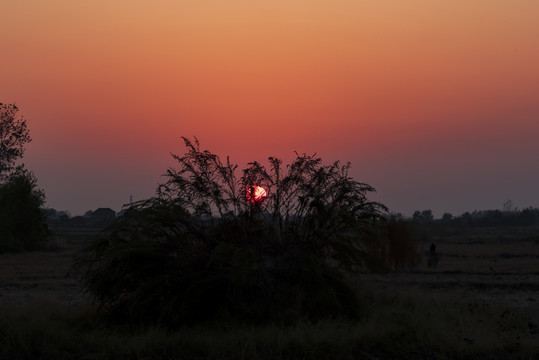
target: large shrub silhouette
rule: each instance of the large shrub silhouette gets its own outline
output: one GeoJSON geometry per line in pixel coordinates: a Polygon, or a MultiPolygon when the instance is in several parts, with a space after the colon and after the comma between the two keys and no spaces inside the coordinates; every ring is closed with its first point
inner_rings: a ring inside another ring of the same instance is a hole
{"type": "Polygon", "coordinates": [[[112,319],[137,323],[156,323],[171,326],[218,319],[229,319],[252,323],[271,321],[287,324],[299,319],[318,319],[330,316],[357,318],[359,309],[358,298],[346,281],[345,273],[365,264],[365,254],[360,246],[363,225],[375,221],[385,209],[383,205],[368,200],[366,195],[375,189],[348,176],[349,164],[342,165],[338,162],[325,166],[317,156],[298,155],[294,162],[285,168],[277,158],[269,158],[269,169],[257,162],[250,163],[239,178],[236,174],[237,166],[200,147],[198,142],[183,138],[188,151],[183,156],[173,155],[178,163],[178,169],[169,169],[166,174],[167,181],[159,186],[155,198],[133,204],[83,255],[77,263],[89,291],[103,307],[105,315],[112,319]],[[247,202],[247,193],[255,184],[264,187],[268,195],[264,202],[247,202]]]}

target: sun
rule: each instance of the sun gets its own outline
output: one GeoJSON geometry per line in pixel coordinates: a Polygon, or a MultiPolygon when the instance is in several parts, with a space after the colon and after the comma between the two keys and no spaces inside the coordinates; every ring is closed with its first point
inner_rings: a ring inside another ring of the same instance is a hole
{"type": "Polygon", "coordinates": [[[247,201],[251,202],[252,204],[261,203],[267,198],[267,194],[266,190],[262,187],[258,185],[252,185],[247,188],[246,193],[246,197],[247,201]]]}

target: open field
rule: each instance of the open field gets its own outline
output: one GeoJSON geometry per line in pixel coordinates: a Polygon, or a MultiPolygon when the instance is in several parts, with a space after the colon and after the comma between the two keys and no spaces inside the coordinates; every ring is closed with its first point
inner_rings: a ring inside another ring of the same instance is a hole
{"type": "Polygon", "coordinates": [[[486,228],[462,230],[456,234],[445,234],[431,237],[429,241],[420,244],[422,255],[434,241],[438,250],[442,255],[436,269],[428,268],[426,258],[412,271],[383,274],[367,274],[363,276],[362,281],[378,288],[390,288],[402,294],[428,294],[436,296],[446,296],[472,300],[476,303],[505,308],[528,318],[534,324],[539,324],[539,228],[486,228]]]}
{"type": "Polygon", "coordinates": [[[40,252],[0,255],[0,358],[43,359],[148,359],[157,358],[238,359],[333,358],[337,359],[444,358],[526,359],[539,358],[539,228],[506,229],[476,229],[431,236],[419,245],[422,253],[434,242],[442,256],[436,269],[427,268],[425,257],[415,270],[378,274],[360,273],[356,282],[364,300],[362,311],[365,317],[357,324],[334,319],[320,324],[301,324],[292,328],[282,328],[276,325],[256,328],[226,324],[215,324],[183,329],[173,333],[160,329],[141,329],[109,328],[94,320],[91,303],[76,280],[68,274],[75,252],[83,247],[95,231],[62,231],[57,234],[55,250],[40,252]]]}
{"type": "Polygon", "coordinates": [[[54,250],[12,254],[0,254],[0,304],[21,304],[33,302],[37,300],[62,303],[68,306],[82,303],[87,301],[79,284],[74,277],[68,274],[73,263],[75,253],[86,245],[89,239],[96,234],[98,230],[61,230],[55,237],[52,245],[54,250]]]}

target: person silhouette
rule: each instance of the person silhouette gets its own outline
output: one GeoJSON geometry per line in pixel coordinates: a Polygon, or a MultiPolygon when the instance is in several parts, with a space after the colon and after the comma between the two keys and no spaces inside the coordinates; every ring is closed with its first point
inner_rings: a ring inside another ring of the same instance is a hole
{"type": "Polygon", "coordinates": [[[433,242],[430,247],[430,250],[428,254],[428,261],[427,263],[428,267],[435,268],[436,268],[438,260],[439,260],[438,254],[436,251],[436,246],[433,242]]]}

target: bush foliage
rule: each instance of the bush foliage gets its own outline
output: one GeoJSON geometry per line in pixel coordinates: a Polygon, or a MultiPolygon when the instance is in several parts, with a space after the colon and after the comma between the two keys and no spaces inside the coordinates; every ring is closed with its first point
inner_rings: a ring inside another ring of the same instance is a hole
{"type": "Polygon", "coordinates": [[[389,270],[387,269],[404,270],[411,269],[418,265],[421,259],[418,244],[419,233],[415,223],[411,221],[403,219],[399,219],[392,216],[388,218],[386,216],[375,223],[371,228],[367,230],[371,235],[366,238],[363,245],[365,251],[373,261],[382,269],[389,270]]]}
{"type": "Polygon", "coordinates": [[[102,306],[107,316],[113,319],[138,323],[156,323],[173,326],[217,319],[231,319],[252,323],[272,321],[285,324],[301,319],[319,319],[325,317],[358,317],[359,304],[355,291],[348,285],[345,274],[365,265],[368,259],[361,246],[363,229],[377,220],[385,209],[384,205],[367,200],[367,194],[375,190],[370,186],[353,180],[348,174],[349,164],[342,165],[338,162],[325,166],[316,155],[300,155],[286,168],[279,159],[269,157],[269,169],[257,162],[251,162],[238,179],[236,172],[237,166],[200,147],[199,142],[183,138],[188,151],[183,156],[173,155],[178,163],[178,169],[170,168],[166,174],[167,181],[159,186],[155,197],[133,205],[84,252],[77,264],[87,288],[102,306]],[[266,201],[250,203],[245,196],[254,184],[264,187],[268,194],[266,201]]]}
{"type": "Polygon", "coordinates": [[[0,253],[10,251],[36,250],[42,245],[49,233],[46,223],[46,219],[42,208],[45,198],[44,192],[37,188],[37,180],[31,173],[25,170],[19,169],[8,176],[6,181],[0,185],[0,253]]]}

